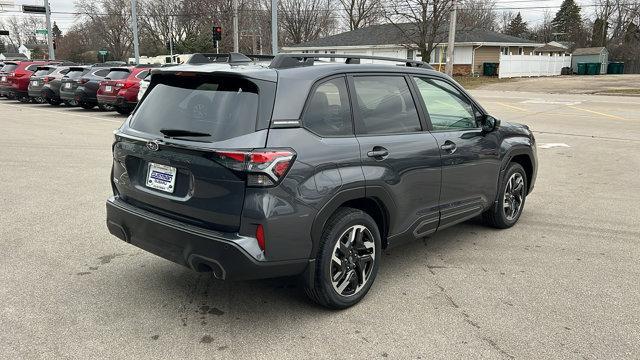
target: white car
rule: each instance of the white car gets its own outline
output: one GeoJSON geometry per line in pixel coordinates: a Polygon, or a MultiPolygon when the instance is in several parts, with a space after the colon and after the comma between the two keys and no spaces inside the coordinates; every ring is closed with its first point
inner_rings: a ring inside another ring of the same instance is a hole
{"type": "Polygon", "coordinates": [[[140,81],[138,94],[137,95],[138,102],[141,100],[147,89],[150,83],[150,76],[152,75],[148,74],[144,79],[140,81]]]}

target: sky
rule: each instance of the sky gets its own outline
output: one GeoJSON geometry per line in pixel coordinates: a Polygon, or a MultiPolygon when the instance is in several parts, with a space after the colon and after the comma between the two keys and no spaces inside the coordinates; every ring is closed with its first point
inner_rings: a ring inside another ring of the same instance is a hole
{"type": "MultiPolygon", "coordinates": [[[[516,8],[539,7],[556,7],[545,9],[510,9],[504,11],[509,11],[516,12],[520,11],[524,19],[531,26],[538,25],[542,20],[545,11],[549,11],[554,15],[563,0],[496,0],[496,8],[516,8]]],[[[63,33],[71,27],[75,19],[75,15],[71,14],[57,14],[54,12],[75,12],[74,0],[50,0],[51,11],[53,12],[52,16],[52,20],[58,24],[63,33]]],[[[16,7],[9,7],[5,6],[3,10],[15,10],[13,11],[0,13],[0,19],[15,15],[20,15],[19,9],[19,5],[25,4],[32,5],[43,5],[43,0],[0,0],[0,3],[7,2],[11,2],[15,3],[16,7]]],[[[593,12],[593,7],[584,7],[581,14],[590,16],[593,12]]],[[[593,0],[575,0],[579,5],[591,5],[593,0]]]]}

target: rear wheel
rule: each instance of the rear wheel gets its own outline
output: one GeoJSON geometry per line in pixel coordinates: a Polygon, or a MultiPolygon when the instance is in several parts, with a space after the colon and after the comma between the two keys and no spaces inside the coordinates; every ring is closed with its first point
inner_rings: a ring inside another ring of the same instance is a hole
{"type": "Polygon", "coordinates": [[[117,106],[116,105],[115,110],[120,114],[124,115],[128,115],[133,111],[129,108],[123,107],[117,106]]]}
{"type": "Polygon", "coordinates": [[[381,247],[380,233],[374,220],[367,214],[361,210],[350,208],[341,208],[330,218],[325,227],[320,242],[320,247],[315,260],[315,277],[313,286],[307,286],[306,293],[315,302],[323,306],[334,309],[342,309],[352,306],[361,300],[369,290],[377,274],[380,259],[381,247]]]}
{"type": "Polygon", "coordinates": [[[59,106],[61,104],[61,100],[57,99],[50,98],[46,98],[47,103],[48,103],[53,106],[59,106]]]}
{"type": "Polygon", "coordinates": [[[98,104],[98,108],[103,111],[113,111],[114,109],[112,105],[104,104],[98,104]]]}
{"type": "Polygon", "coordinates": [[[528,187],[526,173],[523,167],[517,163],[511,163],[506,172],[499,190],[499,195],[497,200],[493,207],[482,215],[488,225],[502,229],[512,227],[518,220],[523,210],[526,198],[528,187]]]}
{"type": "Polygon", "coordinates": [[[21,96],[17,99],[21,102],[24,103],[30,103],[32,102],[32,98],[31,98],[27,96],[21,96]]]}
{"type": "Polygon", "coordinates": [[[84,109],[89,110],[94,108],[95,106],[95,104],[86,102],[79,102],[79,106],[83,108],[84,109]]]}
{"type": "Polygon", "coordinates": [[[77,101],[73,100],[64,100],[64,104],[69,107],[74,107],[78,105],[77,101]]]}

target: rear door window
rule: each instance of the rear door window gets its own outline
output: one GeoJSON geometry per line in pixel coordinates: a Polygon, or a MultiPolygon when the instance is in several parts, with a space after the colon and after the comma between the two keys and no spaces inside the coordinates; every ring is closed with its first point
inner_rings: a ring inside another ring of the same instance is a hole
{"type": "Polygon", "coordinates": [[[81,77],[84,73],[86,71],[82,70],[70,70],[67,74],[66,76],[71,79],[77,79],[81,77]]]}
{"type": "Polygon", "coordinates": [[[113,70],[108,73],[105,77],[110,79],[111,80],[119,80],[126,79],[130,74],[130,72],[125,70],[113,70]]]}
{"type": "Polygon", "coordinates": [[[356,130],[358,134],[388,134],[418,132],[422,130],[418,113],[407,82],[403,76],[355,76],[353,80],[357,107],[355,110],[357,114],[356,130]]]}
{"type": "Polygon", "coordinates": [[[36,71],[36,69],[41,65],[37,64],[33,64],[26,67],[27,72],[28,71],[36,71]]]}
{"type": "Polygon", "coordinates": [[[136,130],[162,137],[162,130],[181,130],[200,133],[197,137],[181,136],[180,139],[211,142],[220,141],[252,133],[256,130],[259,102],[259,90],[257,85],[248,80],[230,77],[190,76],[165,76],[160,77],[159,82],[152,87],[139,107],[133,115],[130,126],[136,130]]]}
{"type": "Polygon", "coordinates": [[[108,69],[102,69],[93,73],[94,76],[101,77],[105,77],[109,74],[110,70],[108,69]]]}
{"type": "Polygon", "coordinates": [[[136,77],[139,79],[143,79],[149,74],[149,70],[144,70],[146,71],[143,71],[137,74],[136,77]]]}
{"type": "Polygon", "coordinates": [[[341,77],[326,81],[317,86],[312,95],[302,120],[304,126],[313,132],[321,136],[338,136],[353,135],[353,130],[351,120],[351,111],[345,78],[341,77]]]}
{"type": "Polygon", "coordinates": [[[52,69],[46,68],[48,69],[41,69],[36,71],[33,75],[34,76],[43,76],[51,73],[52,69]]]}

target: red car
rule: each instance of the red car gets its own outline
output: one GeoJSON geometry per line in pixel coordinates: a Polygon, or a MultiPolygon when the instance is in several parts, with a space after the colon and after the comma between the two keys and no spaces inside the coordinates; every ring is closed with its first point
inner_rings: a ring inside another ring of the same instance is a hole
{"type": "Polygon", "coordinates": [[[49,62],[43,61],[9,61],[5,63],[0,74],[0,93],[10,99],[17,99],[24,102],[30,101],[28,94],[28,88],[31,76],[38,66],[46,65],[49,62]]]}
{"type": "Polygon", "coordinates": [[[111,68],[110,72],[101,83],[97,93],[97,97],[99,104],[106,106],[112,106],[118,113],[127,115],[134,109],[138,101],[137,97],[139,89],[140,81],[146,77],[150,71],[149,66],[140,66],[136,67],[127,67],[111,68]]]}

